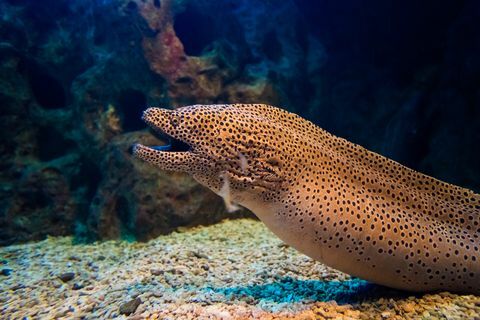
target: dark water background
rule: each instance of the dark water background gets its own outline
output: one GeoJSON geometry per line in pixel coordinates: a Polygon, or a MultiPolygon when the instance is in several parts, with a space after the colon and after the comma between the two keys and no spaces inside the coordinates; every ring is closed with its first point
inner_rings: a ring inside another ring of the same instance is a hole
{"type": "Polygon", "coordinates": [[[172,107],[196,103],[263,102],[283,107],[305,117],[331,132],[442,180],[480,191],[480,1],[388,1],[224,0],[142,1],[0,0],[0,245],[58,235],[75,234],[78,241],[114,238],[145,240],[180,226],[216,222],[226,216],[221,200],[183,175],[163,173],[140,164],[129,155],[128,148],[135,140],[151,138],[138,116],[147,105],[172,107]]]}

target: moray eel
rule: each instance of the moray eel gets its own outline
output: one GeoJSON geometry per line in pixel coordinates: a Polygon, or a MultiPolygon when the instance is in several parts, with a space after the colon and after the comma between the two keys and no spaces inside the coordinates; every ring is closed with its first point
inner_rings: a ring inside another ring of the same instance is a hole
{"type": "Polygon", "coordinates": [[[150,108],[144,112],[143,119],[150,127],[171,138],[171,145],[151,148],[140,144],[134,146],[134,155],[165,170],[182,171],[191,175],[199,182],[219,194],[228,186],[229,200],[250,209],[283,241],[310,257],[338,270],[381,285],[412,291],[447,291],[480,294],[480,195],[466,189],[446,183],[410,169],[394,161],[327,132],[295,114],[264,104],[237,104],[233,105],[194,105],[173,110],[150,108]]]}

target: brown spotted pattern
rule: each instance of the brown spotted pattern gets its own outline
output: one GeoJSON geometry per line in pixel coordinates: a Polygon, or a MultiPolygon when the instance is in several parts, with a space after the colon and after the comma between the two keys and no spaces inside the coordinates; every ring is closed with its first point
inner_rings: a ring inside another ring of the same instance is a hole
{"type": "Polygon", "coordinates": [[[390,287],[416,291],[447,290],[461,292],[480,293],[480,196],[469,190],[443,182],[405,167],[398,163],[330,134],[301,117],[271,105],[195,105],[172,110],[152,108],[145,111],[144,119],[151,127],[190,145],[190,151],[160,151],[141,145],[135,147],[135,155],[163,169],[188,172],[201,183],[218,193],[225,179],[229,179],[232,200],[252,210],[272,231],[289,244],[306,254],[344,272],[390,287]]]}

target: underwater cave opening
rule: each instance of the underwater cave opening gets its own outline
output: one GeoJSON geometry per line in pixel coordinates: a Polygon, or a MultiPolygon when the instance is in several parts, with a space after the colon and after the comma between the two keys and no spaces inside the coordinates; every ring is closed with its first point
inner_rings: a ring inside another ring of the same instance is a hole
{"type": "Polygon", "coordinates": [[[126,89],[121,91],[117,99],[117,105],[121,116],[123,129],[125,132],[136,131],[145,128],[145,123],[141,119],[142,112],[146,109],[147,103],[147,99],[144,93],[138,90],[134,89],[126,89]]]}
{"type": "Polygon", "coordinates": [[[67,107],[67,97],[63,86],[60,81],[38,66],[32,64],[28,65],[29,84],[36,102],[42,107],[46,109],[57,109],[67,107]]]}
{"type": "Polygon", "coordinates": [[[28,216],[35,215],[36,211],[44,209],[52,205],[52,199],[43,189],[38,187],[34,187],[27,190],[23,190],[20,192],[20,196],[23,201],[21,203],[21,212],[28,216]]]}
{"type": "Polygon", "coordinates": [[[216,40],[217,36],[215,26],[213,22],[213,18],[202,13],[192,5],[187,5],[184,11],[176,15],[174,21],[174,29],[176,34],[182,43],[186,54],[192,56],[200,56],[205,48],[216,40]],[[194,32],[192,32],[192,28],[194,28],[194,32]]]}

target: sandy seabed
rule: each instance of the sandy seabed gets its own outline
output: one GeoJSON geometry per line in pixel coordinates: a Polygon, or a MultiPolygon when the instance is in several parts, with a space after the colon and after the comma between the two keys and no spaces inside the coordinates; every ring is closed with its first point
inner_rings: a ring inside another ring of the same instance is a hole
{"type": "Polygon", "coordinates": [[[0,310],[2,319],[406,319],[480,319],[480,296],[445,293],[414,295],[374,285],[333,270],[299,253],[281,242],[261,222],[244,219],[223,222],[212,226],[187,229],[143,243],[131,243],[119,241],[100,242],[90,245],[72,245],[72,237],[50,238],[40,242],[0,248],[0,310]]]}

